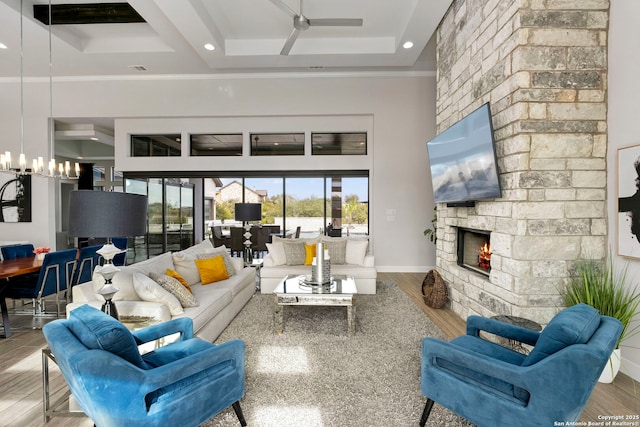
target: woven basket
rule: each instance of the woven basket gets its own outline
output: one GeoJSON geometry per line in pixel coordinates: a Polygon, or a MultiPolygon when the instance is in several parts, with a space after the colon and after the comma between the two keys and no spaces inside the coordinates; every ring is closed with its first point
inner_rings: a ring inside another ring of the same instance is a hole
{"type": "Polygon", "coordinates": [[[427,274],[422,285],[422,292],[424,301],[427,306],[434,308],[442,308],[446,303],[448,296],[447,286],[439,273],[435,270],[430,270],[427,274]]]}

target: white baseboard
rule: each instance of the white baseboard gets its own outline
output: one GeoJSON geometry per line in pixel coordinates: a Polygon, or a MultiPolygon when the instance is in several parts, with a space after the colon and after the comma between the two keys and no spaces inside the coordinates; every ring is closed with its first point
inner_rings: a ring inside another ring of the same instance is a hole
{"type": "MultiPolygon", "coordinates": [[[[632,362],[623,356],[621,362],[621,366],[620,371],[637,381],[640,381],[640,364],[632,362]]],[[[624,348],[623,351],[624,353],[624,348]]]]}
{"type": "Polygon", "coordinates": [[[426,273],[431,270],[435,268],[435,266],[382,266],[376,265],[376,271],[383,273],[426,273]]]}

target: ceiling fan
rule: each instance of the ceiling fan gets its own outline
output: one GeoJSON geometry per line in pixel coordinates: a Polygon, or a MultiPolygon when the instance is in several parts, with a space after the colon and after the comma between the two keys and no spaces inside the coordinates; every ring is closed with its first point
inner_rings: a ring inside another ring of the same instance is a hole
{"type": "Polygon", "coordinates": [[[330,18],[310,19],[303,15],[303,9],[302,0],[300,0],[300,10],[299,14],[292,9],[282,0],[270,0],[274,5],[278,7],[293,18],[293,24],[294,28],[287,39],[279,55],[288,55],[300,32],[306,30],[312,26],[363,26],[363,19],[357,18],[330,18]]]}

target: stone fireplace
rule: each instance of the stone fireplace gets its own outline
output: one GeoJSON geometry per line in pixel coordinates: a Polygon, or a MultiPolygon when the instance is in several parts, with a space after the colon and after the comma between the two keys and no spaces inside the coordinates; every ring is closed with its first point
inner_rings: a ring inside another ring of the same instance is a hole
{"type": "Polygon", "coordinates": [[[437,206],[437,268],[449,286],[451,308],[463,318],[473,314],[488,316],[504,314],[525,317],[545,325],[563,304],[560,294],[577,260],[586,257],[604,257],[607,244],[606,195],[607,107],[606,103],[608,0],[569,1],[455,0],[437,30],[437,87],[436,120],[438,134],[486,102],[490,101],[502,191],[502,198],[476,202],[474,207],[447,207],[444,203],[437,206]],[[485,230],[490,238],[490,269],[476,269],[458,264],[458,234],[460,229],[485,230]]]}

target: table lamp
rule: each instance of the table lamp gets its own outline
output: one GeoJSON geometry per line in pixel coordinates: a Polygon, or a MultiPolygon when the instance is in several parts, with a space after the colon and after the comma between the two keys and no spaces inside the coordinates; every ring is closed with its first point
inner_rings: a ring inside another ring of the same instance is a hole
{"type": "Polygon", "coordinates": [[[249,221],[257,221],[261,220],[261,203],[235,203],[235,220],[243,222],[245,230],[244,236],[246,240],[244,242],[245,249],[244,254],[244,263],[249,264],[253,263],[253,258],[251,250],[251,235],[249,221]]]}
{"type": "Polygon", "coordinates": [[[97,293],[103,296],[105,300],[101,310],[117,319],[118,315],[116,308],[112,301],[114,295],[119,289],[111,283],[113,277],[119,269],[113,265],[113,258],[118,254],[127,250],[124,248],[117,248],[112,242],[112,237],[129,237],[142,235],[146,234],[147,212],[147,196],[128,193],[81,190],[69,192],[69,226],[68,233],[70,237],[107,238],[107,243],[96,252],[104,258],[104,267],[98,272],[105,278],[105,284],[97,293]]]}

